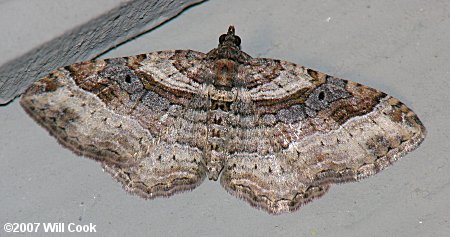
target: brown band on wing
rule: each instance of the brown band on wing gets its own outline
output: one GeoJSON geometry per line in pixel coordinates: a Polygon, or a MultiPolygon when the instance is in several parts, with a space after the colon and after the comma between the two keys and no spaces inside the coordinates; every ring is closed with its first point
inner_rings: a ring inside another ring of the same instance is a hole
{"type": "MultiPolygon", "coordinates": [[[[280,60],[273,60],[274,63],[271,65],[274,67],[261,66],[261,62],[250,62],[249,66],[253,68],[258,68],[262,69],[251,75],[259,75],[259,77],[257,77],[252,80],[246,81],[245,84],[247,89],[250,90],[258,86],[271,82],[271,81],[279,76],[281,71],[285,70],[282,66],[280,62],[280,60]]],[[[269,62],[271,60],[266,60],[265,63],[269,62]]],[[[265,59],[259,59],[260,61],[265,59]]],[[[244,69],[245,71],[245,66],[244,69]]]]}
{"type": "Polygon", "coordinates": [[[202,75],[204,75],[202,70],[197,70],[199,65],[201,65],[202,60],[205,58],[205,54],[201,53],[191,50],[175,50],[174,54],[168,59],[172,61],[172,65],[182,74],[189,78],[193,81],[199,83],[204,83],[208,80],[202,75]]]}
{"type": "Polygon", "coordinates": [[[125,57],[127,60],[127,65],[130,69],[135,70],[142,66],[141,62],[147,59],[147,54],[140,54],[135,56],[125,57]]]}
{"type": "Polygon", "coordinates": [[[320,116],[324,117],[328,117],[334,120],[340,125],[344,123],[348,120],[353,117],[360,116],[368,113],[372,111],[382,98],[386,97],[386,94],[377,90],[368,87],[351,81],[348,81],[345,89],[353,95],[351,97],[333,102],[328,108],[324,110],[319,112],[320,116]]]}
{"type": "Polygon", "coordinates": [[[330,77],[326,74],[312,69],[306,68],[305,68],[307,73],[316,81],[325,81],[327,77],[330,77]]]}
{"type": "Polygon", "coordinates": [[[94,83],[87,83],[85,84],[86,79],[93,76],[94,75],[98,75],[98,73],[102,71],[107,65],[107,63],[103,60],[95,60],[97,61],[92,60],[94,61],[89,61],[77,63],[70,65],[65,67],[65,69],[69,71],[75,82],[78,85],[84,89],[89,91],[93,91],[96,89],[97,85],[94,83]]]}
{"type": "Polygon", "coordinates": [[[154,92],[160,96],[168,100],[173,104],[188,105],[190,101],[194,98],[196,94],[180,90],[170,87],[164,85],[155,80],[150,74],[144,72],[136,71],[135,70],[135,74],[139,77],[143,84],[146,90],[150,90],[154,92]]]}
{"type": "Polygon", "coordinates": [[[24,93],[25,94],[39,94],[56,91],[58,88],[62,86],[57,79],[59,77],[63,77],[64,75],[62,71],[61,73],[61,69],[56,69],[49,74],[38,81],[34,83],[29,87],[27,89],[24,93]]]}
{"type": "Polygon", "coordinates": [[[256,106],[261,115],[262,114],[274,113],[282,109],[288,108],[293,105],[299,104],[303,104],[314,89],[315,88],[302,88],[290,95],[285,97],[274,99],[255,101],[255,108],[256,106]]]}
{"type": "Polygon", "coordinates": [[[69,72],[73,79],[76,85],[77,85],[82,89],[90,92],[96,95],[104,102],[108,104],[109,102],[117,97],[115,90],[111,87],[114,82],[106,78],[98,76],[100,72],[106,68],[107,64],[104,60],[98,60],[94,61],[89,61],[77,63],[64,67],[69,72]]]}
{"type": "Polygon", "coordinates": [[[261,114],[274,113],[282,109],[285,109],[297,104],[303,104],[310,95],[315,89],[321,85],[326,83],[329,76],[323,73],[309,69],[306,69],[311,78],[310,82],[314,85],[310,87],[301,88],[294,93],[290,94],[287,96],[275,99],[259,100],[255,101],[255,104],[261,114]]]}
{"type": "Polygon", "coordinates": [[[54,79],[58,76],[54,75],[59,72],[57,71],[53,71],[47,76],[42,79],[41,78],[41,82],[45,84],[45,86],[44,88],[45,92],[52,92],[56,90],[60,85],[58,85],[57,80],[54,79]]]}

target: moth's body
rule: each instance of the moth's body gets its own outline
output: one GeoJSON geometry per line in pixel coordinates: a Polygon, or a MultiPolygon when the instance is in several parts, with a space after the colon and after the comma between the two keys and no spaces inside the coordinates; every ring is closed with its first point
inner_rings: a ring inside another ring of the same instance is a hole
{"type": "Polygon", "coordinates": [[[340,79],[291,63],[278,60],[253,58],[239,49],[240,39],[234,33],[234,28],[230,27],[228,33],[221,36],[219,46],[206,54],[189,50],[169,50],[122,58],[82,62],[58,69],[32,85],[22,98],[21,103],[28,113],[47,129],[64,145],[77,153],[99,160],[105,169],[121,182],[127,190],[147,198],[170,195],[176,192],[194,188],[207,176],[215,181],[220,177],[221,183],[228,191],[271,213],[278,213],[295,210],[300,205],[324,194],[332,183],[355,180],[375,174],[407,152],[418,146],[425,136],[425,129],[415,114],[398,100],[379,91],[353,82],[340,79]]]}

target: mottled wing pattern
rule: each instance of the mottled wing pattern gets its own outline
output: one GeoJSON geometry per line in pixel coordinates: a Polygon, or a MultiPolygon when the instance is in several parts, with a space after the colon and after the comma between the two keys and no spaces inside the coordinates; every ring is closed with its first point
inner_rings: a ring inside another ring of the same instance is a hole
{"type": "MultiPolygon", "coordinates": [[[[385,168],[407,152],[418,146],[425,136],[425,129],[415,114],[398,100],[379,91],[353,82],[335,78],[313,70],[287,62],[268,59],[252,59],[238,77],[246,82],[246,90],[241,92],[241,97],[250,98],[247,107],[253,108],[253,124],[240,127],[234,134],[236,143],[240,143],[241,148],[230,155],[221,177],[221,183],[229,192],[246,200],[252,204],[275,214],[295,210],[303,204],[324,194],[332,183],[353,181],[372,175],[385,168]]],[[[244,122],[247,116],[243,115],[239,118],[244,122]]]]}
{"type": "MultiPolygon", "coordinates": [[[[192,81],[200,61],[204,58],[204,54],[193,51],[176,51],[172,50],[121,58],[91,61],[78,63],[56,70],[46,77],[36,82],[26,91],[21,100],[22,106],[37,122],[43,126],[65,146],[79,154],[101,161],[105,169],[121,182],[127,190],[147,198],[169,195],[177,191],[191,189],[200,184],[206,174],[202,159],[202,147],[205,141],[206,126],[204,122],[206,115],[201,109],[191,107],[192,101],[203,101],[201,82],[192,81]]],[[[195,103],[198,108],[203,103],[195,103]]]]}
{"type": "Polygon", "coordinates": [[[234,27],[230,26],[227,33],[219,36],[219,46],[205,54],[189,50],[170,50],[128,57],[77,63],[54,71],[46,77],[34,83],[23,95],[21,102],[26,111],[64,145],[79,154],[99,160],[105,169],[121,182],[126,190],[146,198],[171,195],[176,192],[194,188],[208,175],[209,179],[220,181],[227,191],[246,200],[253,205],[275,214],[295,210],[305,203],[324,194],[333,183],[353,181],[375,174],[418,146],[424,139],[426,130],[414,113],[398,100],[380,91],[287,62],[273,59],[253,58],[240,50],[241,39],[235,35],[234,27]]]}

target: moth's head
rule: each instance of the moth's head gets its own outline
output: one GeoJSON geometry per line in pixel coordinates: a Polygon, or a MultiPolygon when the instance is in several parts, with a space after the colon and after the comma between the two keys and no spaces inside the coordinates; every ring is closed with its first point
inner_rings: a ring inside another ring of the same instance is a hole
{"type": "Polygon", "coordinates": [[[235,30],[234,26],[230,26],[226,34],[222,34],[219,38],[219,44],[217,48],[211,50],[208,54],[208,58],[215,60],[226,59],[242,63],[247,61],[252,58],[241,50],[240,48],[241,40],[239,36],[235,35],[235,30]]]}
{"type": "Polygon", "coordinates": [[[219,47],[225,47],[236,48],[240,49],[241,40],[239,36],[235,35],[235,30],[234,26],[229,26],[228,32],[226,34],[222,34],[219,38],[219,47]]]}

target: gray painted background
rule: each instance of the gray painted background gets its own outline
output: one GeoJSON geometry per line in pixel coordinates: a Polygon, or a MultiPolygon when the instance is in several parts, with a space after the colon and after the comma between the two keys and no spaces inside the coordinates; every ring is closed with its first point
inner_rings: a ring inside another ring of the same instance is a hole
{"type": "MultiPolygon", "coordinates": [[[[401,100],[416,112],[428,130],[428,136],[420,147],[388,169],[373,177],[358,182],[335,186],[323,197],[290,214],[271,216],[228,194],[218,183],[207,180],[194,191],[149,201],[128,194],[94,161],[76,156],[59,145],[54,138],[30,119],[20,107],[17,100],[5,107],[0,107],[0,225],[9,222],[59,222],[83,224],[92,223],[97,225],[97,233],[85,236],[354,236],[450,236],[450,108],[450,1],[384,0],[377,1],[359,0],[336,1],[296,0],[274,1],[225,1],[211,0],[192,8],[155,30],[108,53],[105,57],[123,56],[164,49],[191,49],[206,52],[217,45],[218,36],[226,31],[229,24],[234,24],[245,51],[255,57],[267,57],[287,60],[379,89],[401,100]]],[[[58,26],[58,22],[45,21],[41,24],[58,26]]],[[[29,236],[48,236],[43,231],[29,236]]],[[[0,236],[20,236],[7,234],[0,229],[0,236]]],[[[1,35],[2,40],[12,35],[1,35]]],[[[52,5],[38,6],[47,9],[52,5]]]]}

